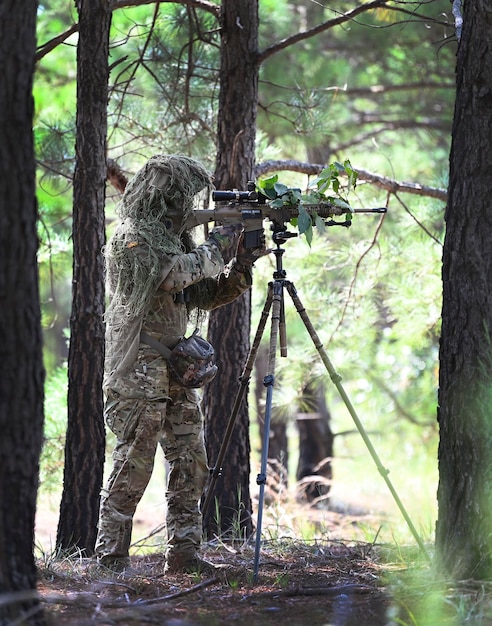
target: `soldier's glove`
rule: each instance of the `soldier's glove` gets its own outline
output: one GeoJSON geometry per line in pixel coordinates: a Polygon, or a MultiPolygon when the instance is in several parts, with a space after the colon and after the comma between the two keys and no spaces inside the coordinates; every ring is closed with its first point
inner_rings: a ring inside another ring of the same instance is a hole
{"type": "Polygon", "coordinates": [[[252,267],[253,264],[261,257],[269,254],[272,250],[266,248],[265,236],[263,232],[260,238],[260,246],[253,248],[244,248],[244,234],[242,234],[239,240],[237,249],[236,258],[234,264],[234,268],[238,271],[243,272],[252,267]]]}
{"type": "Polygon", "coordinates": [[[243,231],[243,223],[237,223],[228,225],[216,227],[210,231],[209,238],[218,248],[221,253],[233,248],[238,241],[243,231]]]}

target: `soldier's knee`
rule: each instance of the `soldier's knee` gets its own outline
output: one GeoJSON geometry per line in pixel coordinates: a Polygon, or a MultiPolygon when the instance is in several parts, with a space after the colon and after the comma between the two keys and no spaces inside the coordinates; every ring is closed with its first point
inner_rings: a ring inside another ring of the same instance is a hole
{"type": "Polygon", "coordinates": [[[197,494],[199,498],[206,482],[208,475],[208,469],[205,460],[205,456],[199,453],[198,454],[191,450],[185,450],[176,458],[170,460],[171,470],[169,476],[169,491],[175,493],[184,492],[184,491],[197,494]]]}

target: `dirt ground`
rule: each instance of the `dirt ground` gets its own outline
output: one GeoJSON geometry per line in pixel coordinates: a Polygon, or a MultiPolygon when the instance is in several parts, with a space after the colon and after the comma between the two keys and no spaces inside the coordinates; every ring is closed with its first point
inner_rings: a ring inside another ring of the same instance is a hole
{"type": "Polygon", "coordinates": [[[217,567],[217,575],[209,576],[194,574],[164,575],[164,559],[162,554],[132,557],[131,571],[120,574],[110,572],[89,559],[64,559],[40,565],[38,589],[49,623],[62,626],[158,624],[162,626],[180,626],[240,624],[251,626],[262,626],[286,623],[290,626],[387,626],[393,623],[391,601],[381,581],[381,570],[373,556],[373,546],[359,543],[349,545],[339,542],[305,544],[290,539],[283,542],[263,543],[257,562],[254,545],[243,545],[238,549],[222,544],[205,546],[201,554],[217,567]]]}

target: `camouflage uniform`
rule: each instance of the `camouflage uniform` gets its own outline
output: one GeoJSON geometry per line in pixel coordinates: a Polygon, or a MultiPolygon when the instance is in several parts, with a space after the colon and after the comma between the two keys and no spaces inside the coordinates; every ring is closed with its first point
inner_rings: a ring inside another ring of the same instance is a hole
{"type": "MultiPolygon", "coordinates": [[[[199,503],[208,474],[199,393],[193,389],[186,389],[170,379],[166,360],[147,345],[139,343],[137,359],[131,371],[122,376],[115,376],[115,368],[110,368],[105,383],[106,402],[105,417],[107,425],[118,438],[113,455],[113,468],[102,496],[96,552],[101,561],[127,557],[131,538],[133,515],[151,477],[157,444],[161,445],[169,465],[167,493],[167,523],[168,545],[167,560],[191,561],[199,547],[202,531],[199,503]]],[[[172,348],[185,333],[188,319],[187,307],[183,297],[183,289],[197,281],[208,281],[209,302],[201,302],[201,307],[215,308],[233,300],[251,286],[251,270],[238,271],[232,263],[224,272],[221,254],[213,243],[207,242],[190,253],[177,258],[168,277],[174,286],[168,292],[160,288],[143,322],[141,328],[165,345],[172,348]],[[210,277],[219,272],[218,278],[210,277]]],[[[112,362],[111,350],[114,346],[113,329],[107,328],[108,362],[112,362]]]]}

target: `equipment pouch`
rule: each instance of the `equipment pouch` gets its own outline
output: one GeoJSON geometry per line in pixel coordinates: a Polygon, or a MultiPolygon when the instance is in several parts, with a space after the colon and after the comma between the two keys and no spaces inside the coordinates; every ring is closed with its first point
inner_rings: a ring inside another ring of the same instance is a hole
{"type": "Polygon", "coordinates": [[[190,388],[199,388],[203,386],[214,378],[217,372],[218,368],[214,361],[214,349],[212,345],[197,334],[198,329],[188,338],[183,338],[175,347],[172,351],[168,361],[169,369],[176,381],[185,387],[190,388]]]}

